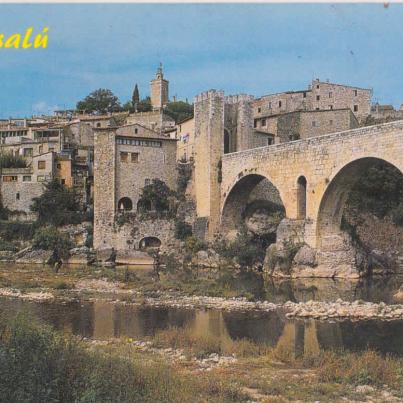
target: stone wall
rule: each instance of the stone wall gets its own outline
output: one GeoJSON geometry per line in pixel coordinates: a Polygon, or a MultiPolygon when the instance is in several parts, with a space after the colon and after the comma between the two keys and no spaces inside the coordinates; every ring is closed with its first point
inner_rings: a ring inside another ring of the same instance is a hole
{"type": "Polygon", "coordinates": [[[94,237],[93,241],[94,249],[110,249],[114,244],[115,203],[115,181],[116,151],[115,128],[107,128],[105,129],[96,129],[94,140],[94,237]]]}

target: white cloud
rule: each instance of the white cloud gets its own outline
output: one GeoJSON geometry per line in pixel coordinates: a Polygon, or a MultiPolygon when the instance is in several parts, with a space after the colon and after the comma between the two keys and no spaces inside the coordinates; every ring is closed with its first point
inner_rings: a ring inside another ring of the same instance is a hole
{"type": "Polygon", "coordinates": [[[54,111],[60,109],[60,107],[56,105],[50,106],[52,105],[48,105],[46,101],[38,101],[38,102],[32,105],[32,114],[35,115],[49,115],[53,114],[54,111]]]}

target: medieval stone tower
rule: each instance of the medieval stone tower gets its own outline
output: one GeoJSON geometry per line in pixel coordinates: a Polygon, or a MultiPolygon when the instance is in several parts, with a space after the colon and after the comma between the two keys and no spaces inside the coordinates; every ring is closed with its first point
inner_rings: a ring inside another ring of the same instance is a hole
{"type": "Polygon", "coordinates": [[[253,124],[252,103],[253,97],[246,95],[242,95],[225,97],[223,91],[210,90],[195,97],[194,102],[195,136],[195,193],[198,221],[196,231],[198,235],[211,238],[219,227],[221,183],[221,160],[224,153],[240,151],[250,148],[253,140],[253,124]]]}
{"type": "Polygon", "coordinates": [[[169,81],[165,80],[163,74],[162,64],[161,63],[157,71],[155,79],[151,80],[150,85],[151,103],[154,110],[158,110],[164,108],[162,107],[168,103],[169,96],[168,89],[169,85],[169,81]]]}

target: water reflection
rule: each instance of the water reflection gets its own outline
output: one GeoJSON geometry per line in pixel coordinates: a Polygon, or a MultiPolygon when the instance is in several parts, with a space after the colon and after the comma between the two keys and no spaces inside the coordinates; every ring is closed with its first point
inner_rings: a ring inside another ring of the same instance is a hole
{"type": "Polygon", "coordinates": [[[207,310],[188,310],[161,308],[138,307],[100,302],[67,305],[30,303],[17,300],[0,299],[0,309],[13,316],[20,311],[26,311],[43,322],[51,324],[56,328],[73,334],[96,339],[106,339],[114,337],[128,337],[140,339],[172,326],[189,328],[196,335],[210,335],[220,338],[223,342],[245,338],[285,350],[289,356],[298,356],[305,354],[316,354],[321,349],[344,348],[350,350],[361,350],[367,348],[403,355],[403,321],[390,323],[373,321],[356,323],[348,322],[337,323],[319,322],[314,320],[300,321],[287,320],[281,312],[263,313],[235,313],[207,310]]]}

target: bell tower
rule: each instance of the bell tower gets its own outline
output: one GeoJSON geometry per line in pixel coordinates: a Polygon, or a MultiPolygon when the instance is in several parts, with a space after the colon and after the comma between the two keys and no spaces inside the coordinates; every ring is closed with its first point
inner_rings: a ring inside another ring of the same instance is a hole
{"type": "Polygon", "coordinates": [[[169,81],[165,80],[163,74],[162,63],[160,63],[156,73],[155,79],[151,80],[150,85],[151,103],[154,110],[158,110],[163,108],[168,102],[168,91],[169,81]]]}

